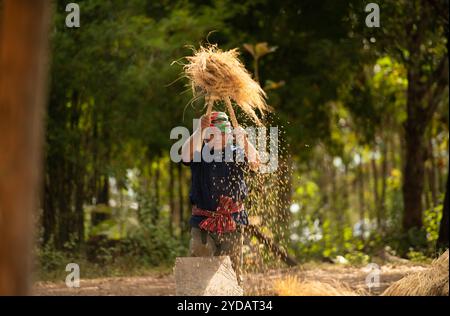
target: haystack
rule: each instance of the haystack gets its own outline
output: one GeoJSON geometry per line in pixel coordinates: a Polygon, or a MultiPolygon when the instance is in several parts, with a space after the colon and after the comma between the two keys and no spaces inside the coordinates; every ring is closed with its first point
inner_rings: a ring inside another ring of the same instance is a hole
{"type": "Polygon", "coordinates": [[[224,101],[227,107],[233,126],[237,127],[237,121],[232,106],[232,100],[238,106],[258,125],[262,125],[254,110],[258,110],[262,116],[269,108],[265,101],[266,94],[257,82],[253,80],[250,74],[238,58],[239,53],[237,49],[225,51],[220,50],[216,45],[209,45],[205,47],[201,46],[199,50],[194,50],[194,55],[186,57],[188,62],[184,67],[186,77],[190,79],[194,96],[204,96],[207,103],[207,116],[211,113],[212,108],[215,101],[224,101]]]}
{"type": "Polygon", "coordinates": [[[422,271],[408,275],[390,286],[381,294],[384,296],[449,296],[449,250],[447,249],[441,256],[432,263],[431,267],[423,271],[422,271]]]}

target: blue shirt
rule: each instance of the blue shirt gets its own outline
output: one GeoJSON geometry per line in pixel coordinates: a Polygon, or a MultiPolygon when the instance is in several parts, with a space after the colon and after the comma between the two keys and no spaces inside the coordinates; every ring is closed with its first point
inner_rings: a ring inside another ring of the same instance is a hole
{"type": "MultiPolygon", "coordinates": [[[[220,162],[217,161],[205,162],[200,152],[194,152],[194,160],[185,164],[190,166],[191,172],[191,183],[190,200],[192,205],[196,205],[198,208],[210,211],[216,211],[219,201],[221,195],[230,197],[236,202],[243,202],[248,194],[247,186],[245,182],[244,175],[245,170],[248,166],[243,149],[230,143],[228,148],[232,156],[228,157],[225,156],[226,150],[216,151],[210,150],[211,155],[222,158],[220,162]],[[237,160],[238,156],[241,160],[237,160]]],[[[248,213],[244,210],[232,215],[238,224],[248,225],[248,213]]],[[[207,217],[202,216],[191,216],[189,224],[193,227],[198,227],[199,223],[207,217]]],[[[209,150],[208,146],[204,145],[202,150],[209,150]]]]}

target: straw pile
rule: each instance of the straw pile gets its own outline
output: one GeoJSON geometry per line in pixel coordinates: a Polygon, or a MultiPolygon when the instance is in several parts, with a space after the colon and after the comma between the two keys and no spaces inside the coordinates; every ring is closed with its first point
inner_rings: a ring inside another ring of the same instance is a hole
{"type": "Polygon", "coordinates": [[[332,284],[316,281],[300,281],[296,276],[292,277],[288,276],[288,277],[274,281],[273,289],[276,295],[285,296],[356,296],[359,295],[344,285],[337,282],[332,284]]]}
{"type": "Polygon", "coordinates": [[[449,250],[448,250],[432,263],[431,267],[423,271],[411,274],[394,283],[383,292],[382,295],[387,296],[449,296],[449,250]]]}
{"type": "Polygon", "coordinates": [[[210,107],[216,101],[222,100],[230,104],[232,99],[256,124],[261,125],[261,122],[255,112],[256,108],[263,117],[264,112],[270,110],[265,101],[266,94],[257,82],[253,80],[251,76],[244,66],[238,58],[239,53],[237,49],[233,49],[228,51],[222,51],[215,45],[209,45],[205,47],[201,46],[199,50],[194,50],[194,55],[186,57],[188,62],[184,67],[186,77],[190,79],[193,91],[195,96],[205,96],[210,103],[210,107]]]}

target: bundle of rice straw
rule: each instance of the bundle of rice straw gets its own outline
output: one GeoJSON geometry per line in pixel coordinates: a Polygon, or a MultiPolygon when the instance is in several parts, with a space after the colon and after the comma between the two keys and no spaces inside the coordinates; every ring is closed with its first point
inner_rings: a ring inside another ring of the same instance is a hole
{"type": "Polygon", "coordinates": [[[390,286],[381,294],[384,296],[449,296],[449,250],[448,250],[432,263],[431,267],[423,271],[422,271],[408,275],[390,286]]]}
{"type": "Polygon", "coordinates": [[[303,281],[299,280],[296,276],[290,276],[274,281],[273,287],[275,294],[281,296],[357,296],[359,295],[341,283],[335,282],[331,284],[318,281],[303,281]]]}
{"type": "Polygon", "coordinates": [[[238,58],[239,53],[237,49],[225,51],[220,50],[216,45],[209,45],[205,47],[201,46],[199,50],[194,50],[194,55],[185,58],[189,61],[184,67],[185,75],[190,79],[194,95],[200,94],[204,95],[207,103],[207,115],[210,115],[213,105],[215,101],[223,100],[227,107],[233,126],[237,127],[237,121],[231,103],[232,99],[257,125],[262,125],[258,117],[255,112],[257,108],[263,117],[264,112],[270,110],[265,101],[266,94],[257,82],[253,80],[251,76],[244,66],[238,58]]]}

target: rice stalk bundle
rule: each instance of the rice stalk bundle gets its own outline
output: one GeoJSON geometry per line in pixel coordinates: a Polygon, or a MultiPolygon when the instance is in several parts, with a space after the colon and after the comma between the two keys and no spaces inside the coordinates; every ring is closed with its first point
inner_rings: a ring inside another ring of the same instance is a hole
{"type": "Polygon", "coordinates": [[[281,279],[275,280],[273,287],[275,294],[281,296],[357,296],[358,294],[347,287],[341,283],[335,282],[333,284],[317,281],[303,281],[295,276],[289,276],[281,279]]]}
{"type": "Polygon", "coordinates": [[[210,115],[214,102],[222,100],[226,104],[233,126],[237,127],[237,121],[232,106],[232,100],[238,106],[258,125],[262,125],[254,110],[258,110],[263,118],[266,111],[269,111],[269,107],[266,103],[266,94],[260,86],[251,76],[242,63],[238,58],[239,53],[236,48],[224,52],[215,45],[209,45],[205,47],[201,46],[198,50],[194,50],[193,56],[186,57],[188,63],[184,65],[184,71],[186,76],[191,82],[193,92],[195,97],[200,94],[205,96],[207,104],[207,115],[210,115]]]}
{"type": "Polygon", "coordinates": [[[448,250],[432,263],[431,267],[423,271],[410,274],[394,283],[381,294],[384,296],[449,296],[449,250],[448,250]]]}

